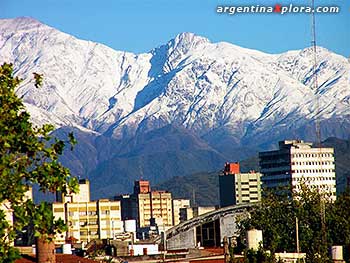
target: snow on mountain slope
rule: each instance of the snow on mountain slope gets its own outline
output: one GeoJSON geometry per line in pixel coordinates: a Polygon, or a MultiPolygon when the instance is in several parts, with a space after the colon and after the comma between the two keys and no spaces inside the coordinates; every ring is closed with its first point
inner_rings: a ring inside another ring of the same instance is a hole
{"type": "MultiPolygon", "coordinates": [[[[0,62],[14,62],[16,73],[25,79],[18,91],[18,95],[23,95],[35,122],[50,121],[59,126],[76,126],[119,138],[131,137],[138,132],[162,127],[170,123],[183,126],[205,137],[219,130],[225,130],[239,141],[244,139],[253,143],[251,139],[267,131],[272,132],[270,140],[277,139],[276,130],[302,129],[305,125],[310,125],[317,117],[322,120],[341,120],[343,130],[349,127],[350,104],[349,63],[346,59],[323,48],[318,48],[317,59],[318,89],[314,91],[313,54],[310,48],[298,51],[290,51],[277,56],[243,48],[227,43],[211,43],[208,39],[189,33],[182,33],[167,43],[144,54],[135,54],[113,50],[101,44],[81,40],[42,24],[30,18],[0,20],[0,62]],[[33,72],[43,73],[45,78],[44,86],[40,89],[35,89],[29,80],[33,72]],[[316,107],[318,98],[321,111],[318,117],[316,107]]],[[[332,134],[334,128],[326,130],[332,134]]]]}
{"type": "MultiPolygon", "coordinates": [[[[0,20],[0,39],[1,61],[8,61],[14,63],[17,74],[26,80],[30,79],[33,72],[41,72],[44,76],[44,87],[36,90],[27,80],[18,91],[18,95],[24,95],[25,102],[62,118],[69,124],[83,125],[89,128],[97,121],[113,123],[115,119],[111,116],[104,117],[105,112],[111,110],[116,102],[112,99],[115,94],[132,98],[143,85],[147,78],[148,70],[150,66],[148,62],[150,55],[146,54],[138,56],[124,52],[118,52],[100,44],[80,40],[42,24],[35,20],[26,18],[0,20]],[[134,87],[125,91],[125,87],[134,87]]],[[[128,100],[124,99],[118,102],[122,112],[115,111],[116,119],[125,112],[130,111],[133,106],[128,100]]],[[[55,124],[61,125],[61,121],[55,124]]]]}

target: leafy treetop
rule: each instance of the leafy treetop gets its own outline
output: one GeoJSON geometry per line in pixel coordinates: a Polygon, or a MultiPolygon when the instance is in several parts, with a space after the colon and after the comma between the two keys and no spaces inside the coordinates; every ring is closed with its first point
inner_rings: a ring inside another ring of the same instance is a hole
{"type": "MultiPolygon", "coordinates": [[[[12,64],[5,63],[0,68],[0,184],[0,204],[12,211],[16,219],[12,227],[6,220],[4,211],[0,209],[0,258],[5,262],[12,262],[16,256],[16,251],[10,246],[16,235],[15,230],[19,230],[30,223],[34,226],[35,236],[47,239],[52,238],[55,233],[65,230],[65,226],[62,220],[55,220],[49,204],[45,203],[36,206],[32,200],[26,200],[25,194],[33,184],[37,184],[42,192],[54,192],[59,191],[64,194],[78,191],[78,180],[70,175],[70,171],[58,161],[58,157],[63,153],[64,147],[68,144],[72,146],[76,143],[73,134],[69,134],[67,142],[50,136],[54,128],[50,123],[39,127],[34,127],[31,122],[29,113],[25,109],[22,100],[16,96],[15,92],[22,80],[14,76],[12,64]]],[[[34,84],[38,89],[42,84],[42,75],[34,73],[34,84]]]]}

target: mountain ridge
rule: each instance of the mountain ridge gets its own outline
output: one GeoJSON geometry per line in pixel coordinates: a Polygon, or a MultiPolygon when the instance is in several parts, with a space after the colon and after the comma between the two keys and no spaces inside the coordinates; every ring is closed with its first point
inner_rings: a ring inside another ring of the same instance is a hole
{"type": "MultiPolygon", "coordinates": [[[[277,87],[284,81],[293,82],[293,96],[297,96],[303,103],[304,96],[312,99],[304,101],[304,112],[312,117],[314,110],[310,104],[316,98],[311,89],[297,83],[311,84],[312,77],[307,74],[311,67],[306,67],[305,71],[301,76],[292,72],[290,68],[300,65],[305,66],[305,59],[310,65],[312,57],[308,48],[300,52],[300,59],[295,61],[295,54],[299,51],[292,51],[277,55],[271,55],[256,51],[238,47],[225,42],[211,44],[208,39],[189,33],[180,34],[166,44],[152,50],[148,53],[140,54],[135,54],[113,50],[100,44],[79,40],[64,33],[59,32],[32,19],[26,24],[26,19],[20,18],[18,24],[25,24],[20,33],[24,31],[24,42],[28,34],[27,30],[32,31],[29,25],[34,23],[34,28],[44,28],[56,37],[60,35],[59,43],[50,43],[50,49],[65,42],[77,41],[88,46],[85,61],[77,61],[84,62],[89,66],[90,61],[99,59],[92,54],[100,49],[109,56],[116,56],[122,70],[115,79],[109,79],[103,86],[98,92],[102,93],[96,97],[89,97],[93,91],[93,87],[102,87],[95,83],[91,84],[89,76],[85,77],[83,85],[92,86],[89,90],[85,88],[83,93],[78,94],[77,101],[72,101],[63,93],[68,91],[68,95],[76,95],[73,87],[79,80],[74,81],[71,85],[61,91],[53,85],[47,84],[49,92],[56,92],[58,98],[52,102],[47,99],[42,103],[34,102],[38,92],[27,88],[21,88],[25,93],[30,95],[30,99],[25,96],[31,106],[37,104],[39,109],[46,109],[52,114],[64,114],[60,119],[69,120],[68,125],[81,126],[102,133],[108,130],[116,136],[120,135],[124,125],[136,128],[142,121],[151,119],[162,120],[166,123],[175,121],[190,129],[205,130],[210,131],[216,128],[212,117],[219,117],[219,125],[231,126],[240,120],[238,115],[245,112],[245,119],[254,123],[253,127],[267,121],[273,114],[275,105],[284,108],[280,105],[286,96],[291,96],[289,89],[277,89],[275,93],[270,89],[263,90],[264,97],[258,99],[252,90],[244,91],[247,84],[241,86],[239,92],[243,94],[233,94],[235,89],[246,77],[237,75],[241,69],[243,75],[266,67],[262,61],[266,59],[270,68],[263,73],[267,74],[272,70],[275,75],[283,70],[291,76],[297,77],[298,82],[293,79],[282,80],[281,75],[266,84],[277,87]],[[228,76],[222,76],[229,86],[233,81],[228,93],[218,92],[210,96],[211,91],[205,90],[206,85],[213,86],[222,91],[224,82],[219,85],[209,79],[220,77],[214,72],[203,71],[203,64],[199,68],[192,65],[201,62],[202,56],[210,60],[214,55],[214,60],[206,67],[225,67],[222,62],[223,57],[220,53],[231,55],[233,51],[236,60],[247,60],[251,63],[255,62],[253,69],[245,69],[236,61],[228,61],[239,66],[227,68],[232,71],[228,76]],[[190,64],[192,70],[182,76],[181,82],[191,77],[196,78],[196,69],[200,74],[196,83],[188,83],[195,87],[189,91],[179,88],[173,89],[171,81],[184,71],[190,64]],[[132,69],[138,59],[145,63],[141,65],[136,65],[137,77],[143,79],[140,83],[130,80],[132,69]],[[187,99],[178,100],[183,104],[182,108],[174,106],[176,93],[186,92],[187,99]],[[241,103],[243,99],[247,103],[243,105],[236,104],[238,108],[233,112],[228,111],[228,107],[232,107],[232,103],[227,102],[231,100],[241,103]],[[195,96],[191,96],[191,90],[195,92],[202,79],[204,82],[195,96]],[[264,107],[250,107],[254,103],[267,105],[264,107]],[[225,100],[210,100],[219,96],[224,96],[225,100]],[[194,114],[201,115],[199,122],[194,114]],[[204,99],[208,103],[213,102],[207,108],[204,99]],[[114,92],[110,89],[118,85],[114,92]],[[204,95],[201,99],[201,93],[209,93],[204,95]],[[213,111],[210,107],[217,107],[213,111]],[[277,61],[271,59],[278,57],[277,61]]],[[[327,79],[320,85],[320,92],[327,93],[326,89],[333,82],[337,82],[341,76],[331,78],[330,74],[326,74],[327,79]]],[[[297,104],[289,106],[288,112],[296,111],[300,101],[291,102],[297,104]]],[[[330,56],[329,52],[321,47],[318,52],[330,56]]],[[[345,96],[339,103],[349,103],[349,97],[345,96]]],[[[36,54],[35,62],[46,59],[36,54]]],[[[322,71],[325,62],[321,61],[318,71],[322,71]]],[[[253,87],[257,85],[254,81],[247,79],[253,87]]],[[[35,43],[36,39],[32,36],[30,43],[35,43]]],[[[250,134],[250,129],[244,135],[242,130],[240,136],[250,134]]],[[[330,55],[339,59],[340,55],[330,55]]],[[[19,71],[23,71],[22,61],[19,71]]],[[[12,33],[10,39],[17,35],[12,33]]],[[[331,95],[338,96],[340,92],[331,95]]]]}
{"type": "Polygon", "coordinates": [[[101,44],[79,39],[29,18],[0,20],[0,63],[13,62],[16,74],[24,79],[16,93],[21,96],[35,124],[51,123],[61,130],[74,129],[83,143],[75,153],[66,152],[63,161],[77,175],[92,178],[96,193],[101,189],[114,185],[115,191],[126,189],[140,175],[157,183],[170,177],[203,171],[203,166],[209,171],[219,169],[225,160],[240,160],[253,155],[260,150],[270,149],[277,141],[290,138],[300,138],[313,142],[316,138],[315,128],[317,120],[321,125],[322,140],[328,137],[347,138],[350,127],[350,83],[348,77],[350,64],[347,59],[324,48],[317,47],[317,69],[313,69],[313,51],[309,48],[277,54],[270,54],[237,46],[226,42],[212,43],[206,38],[190,33],[181,33],[171,40],[145,53],[137,54],[114,50],[101,44]],[[43,87],[37,90],[30,79],[33,72],[43,73],[44,77],[43,87]],[[315,75],[317,71],[318,88],[314,90],[315,75]],[[129,168],[135,162],[141,169],[129,168]],[[101,178],[104,184],[98,184],[101,178]],[[183,150],[180,145],[187,145],[183,150]],[[153,163],[154,169],[147,162],[153,163]]]}

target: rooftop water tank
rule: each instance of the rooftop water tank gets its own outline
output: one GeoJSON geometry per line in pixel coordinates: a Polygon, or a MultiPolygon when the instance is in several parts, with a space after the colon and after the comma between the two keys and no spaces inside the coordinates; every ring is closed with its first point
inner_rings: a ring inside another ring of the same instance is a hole
{"type": "Polygon", "coordinates": [[[63,244],[62,247],[62,253],[65,254],[72,254],[72,251],[71,244],[63,244]]]}
{"type": "Polygon", "coordinates": [[[343,260],[343,247],[341,246],[332,246],[332,260],[341,261],[343,260]]]}
{"type": "Polygon", "coordinates": [[[136,220],[132,219],[133,220],[125,220],[124,223],[124,231],[127,232],[136,232],[136,220]]]}
{"type": "Polygon", "coordinates": [[[252,229],[247,232],[247,236],[248,246],[249,249],[258,250],[260,245],[260,243],[262,247],[263,238],[262,234],[262,230],[252,229]]]}

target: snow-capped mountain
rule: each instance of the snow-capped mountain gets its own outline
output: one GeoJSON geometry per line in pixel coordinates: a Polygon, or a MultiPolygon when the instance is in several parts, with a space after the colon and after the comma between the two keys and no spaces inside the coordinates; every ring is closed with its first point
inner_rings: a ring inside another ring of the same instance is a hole
{"type": "Polygon", "coordinates": [[[207,39],[191,33],[181,33],[167,43],[143,54],[136,54],[114,50],[104,45],[79,39],[50,27],[30,18],[0,19],[0,63],[13,62],[16,74],[25,79],[17,93],[23,97],[34,122],[38,124],[49,122],[59,127],[71,126],[99,135],[122,141],[129,140],[140,134],[172,125],[193,133],[201,140],[228,157],[234,147],[246,146],[251,147],[275,144],[277,140],[292,137],[315,139],[315,120],[321,121],[322,137],[334,136],[348,137],[350,125],[350,65],[346,58],[321,47],[317,47],[317,90],[314,84],[316,80],[313,68],[314,55],[311,48],[278,54],[269,54],[244,48],[228,43],[212,43],[207,39]],[[37,90],[31,81],[33,72],[43,73],[44,77],[44,86],[37,90]]]}
{"type": "Polygon", "coordinates": [[[145,54],[135,54],[113,50],[101,44],[81,40],[42,24],[34,19],[26,18],[0,20],[0,61],[9,61],[14,63],[17,74],[26,80],[18,91],[24,99],[36,122],[51,121],[58,125],[71,125],[102,133],[107,131],[115,136],[134,135],[135,131],[141,127],[152,130],[153,125],[163,126],[169,123],[176,123],[204,135],[216,129],[223,128],[239,138],[249,137],[272,127],[293,126],[297,128],[318,117],[322,120],[350,115],[350,104],[349,63],[346,59],[323,48],[318,48],[317,60],[318,84],[317,91],[313,87],[313,54],[311,49],[292,51],[278,55],[271,55],[243,48],[227,43],[211,43],[208,39],[189,33],[182,33],[167,43],[145,54]],[[33,72],[44,73],[45,83],[42,89],[35,89],[29,80],[33,72]],[[318,96],[321,112],[317,117],[316,101],[318,96]]]}

